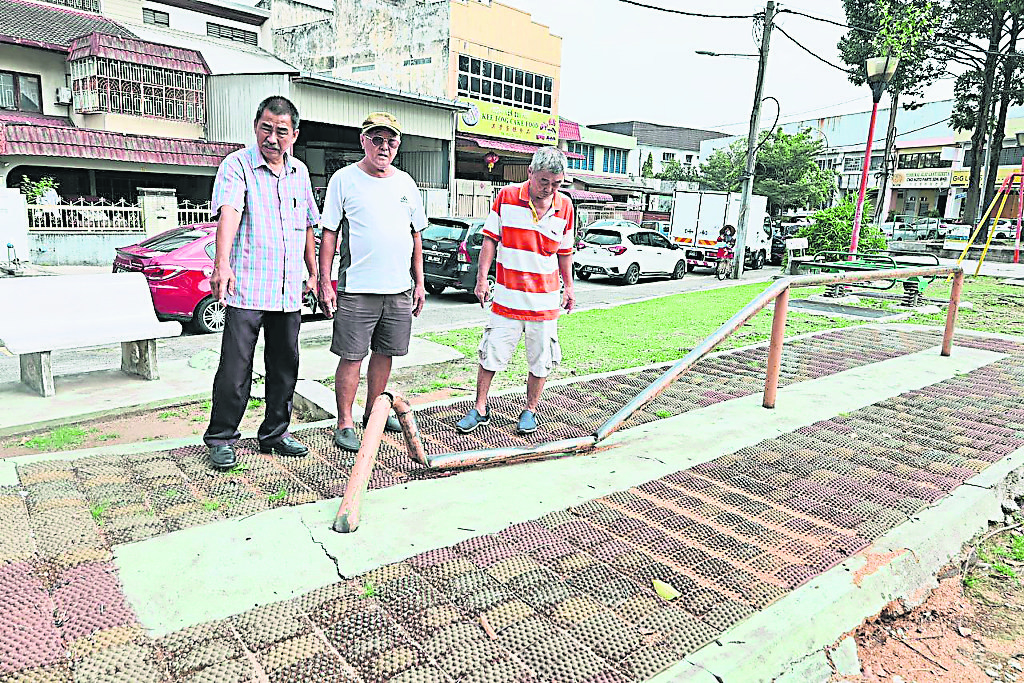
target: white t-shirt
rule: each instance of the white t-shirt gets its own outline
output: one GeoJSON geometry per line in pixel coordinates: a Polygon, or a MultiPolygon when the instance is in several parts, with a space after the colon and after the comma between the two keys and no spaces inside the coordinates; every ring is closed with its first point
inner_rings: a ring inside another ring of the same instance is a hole
{"type": "Polygon", "coordinates": [[[338,292],[388,294],[404,292],[412,287],[411,262],[413,246],[413,232],[420,232],[428,225],[419,190],[411,176],[397,168],[391,176],[382,178],[370,176],[354,163],[335,172],[328,184],[321,224],[324,229],[338,232],[339,257],[338,292]]]}

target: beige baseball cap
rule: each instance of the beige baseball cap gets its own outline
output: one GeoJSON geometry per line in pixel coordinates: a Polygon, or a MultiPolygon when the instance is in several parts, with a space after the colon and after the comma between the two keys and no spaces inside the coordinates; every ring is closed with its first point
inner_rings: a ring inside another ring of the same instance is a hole
{"type": "Polygon", "coordinates": [[[378,128],[384,128],[389,130],[397,135],[401,135],[402,133],[399,123],[395,116],[386,112],[374,112],[369,114],[362,124],[361,132],[364,134],[373,129],[378,128]]]}

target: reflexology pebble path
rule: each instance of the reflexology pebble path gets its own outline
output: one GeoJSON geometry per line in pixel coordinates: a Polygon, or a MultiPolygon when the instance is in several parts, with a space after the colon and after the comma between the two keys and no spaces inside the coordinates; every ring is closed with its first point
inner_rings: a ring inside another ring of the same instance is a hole
{"type": "MultiPolygon", "coordinates": [[[[274,507],[341,495],[352,459],[332,447],[329,430],[297,432],[314,452],[302,460],[272,459],[247,448],[235,473],[213,474],[198,447],[130,456],[100,456],[19,466],[20,486],[0,488],[0,681],[211,681],[643,681],[710,641],[724,630],[841,561],[1005,455],[1024,446],[1024,345],[1000,339],[959,336],[956,344],[1010,354],[972,372],[798,430],[648,483],[448,547],[436,549],[296,598],[154,639],[145,634],[120,590],[110,546],[274,507]],[[654,591],[652,580],[665,582],[681,595],[669,603],[654,591]]],[[[937,346],[939,333],[864,328],[823,334],[787,344],[780,384],[790,384],[937,346]]],[[[761,391],[766,350],[757,347],[707,359],[636,417],[632,425],[761,391]]],[[[659,373],[645,370],[553,388],[541,409],[546,432],[532,437],[539,441],[587,434],[659,373]]],[[[527,443],[508,435],[520,398],[511,396],[494,403],[499,418],[470,437],[456,437],[449,429],[467,403],[416,412],[428,453],[527,443]]],[[[397,442],[385,442],[371,487],[379,488],[436,475],[412,463],[397,442]]]]}

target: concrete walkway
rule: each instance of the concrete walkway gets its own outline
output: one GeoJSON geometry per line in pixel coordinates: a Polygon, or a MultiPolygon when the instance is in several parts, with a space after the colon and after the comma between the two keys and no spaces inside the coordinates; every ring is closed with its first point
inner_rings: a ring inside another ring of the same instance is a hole
{"type": "MultiPolygon", "coordinates": [[[[952,358],[937,355],[938,332],[908,325],[834,331],[787,342],[777,409],[760,409],[763,346],[708,357],[592,455],[441,476],[413,465],[394,442],[385,443],[357,533],[341,536],[329,530],[352,460],[329,445],[329,429],[313,426],[302,436],[314,449],[310,457],[291,461],[246,451],[238,472],[215,474],[197,447],[168,447],[151,452],[126,447],[11,459],[10,486],[1,483],[0,582],[12,598],[0,604],[0,672],[25,680],[497,681],[766,680],[786,671],[797,680],[825,680],[823,649],[894,596],[914,594],[998,507],[999,483],[1024,461],[1024,339],[959,334],[952,358]]],[[[657,372],[650,370],[607,375],[552,387],[542,411],[548,436],[584,432],[657,372]]],[[[451,446],[450,423],[466,406],[451,402],[416,412],[429,450],[451,446]]],[[[471,438],[482,444],[508,444],[513,396],[496,399],[500,420],[471,438]]]]}

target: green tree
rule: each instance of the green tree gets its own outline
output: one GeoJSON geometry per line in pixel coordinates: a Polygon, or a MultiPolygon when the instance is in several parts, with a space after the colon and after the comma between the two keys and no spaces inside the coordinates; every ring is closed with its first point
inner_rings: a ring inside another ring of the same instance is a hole
{"type": "MultiPolygon", "coordinates": [[[[810,129],[792,135],[785,133],[781,128],[772,133],[762,133],[762,145],[758,153],[755,169],[754,193],[768,197],[769,211],[774,215],[788,209],[819,207],[829,203],[836,189],[835,172],[820,168],[815,159],[824,146],[820,139],[812,139],[810,129]]],[[[745,163],[745,140],[736,140],[727,148],[716,150],[701,167],[700,177],[703,188],[722,191],[737,191],[741,189],[743,170],[745,163]]]]}
{"type": "Polygon", "coordinates": [[[645,162],[641,170],[641,177],[646,178],[650,178],[654,176],[653,169],[653,153],[649,153],[645,162]]]}
{"type": "MultiPolygon", "coordinates": [[[[812,254],[824,251],[846,251],[850,246],[856,206],[851,195],[838,205],[817,212],[811,216],[811,224],[801,229],[797,236],[808,238],[808,249],[812,254]]],[[[875,224],[866,224],[861,226],[858,249],[861,251],[886,249],[886,239],[875,224]]],[[[865,206],[865,213],[870,212],[870,207],[865,206]]]]}
{"type": "Polygon", "coordinates": [[[691,182],[697,182],[699,179],[699,173],[689,166],[684,166],[678,161],[674,159],[664,163],[661,171],[653,177],[661,180],[691,182]]]}
{"type": "MultiPolygon", "coordinates": [[[[946,72],[945,51],[937,49],[932,41],[940,25],[942,13],[939,4],[923,0],[843,0],[850,31],[837,43],[843,61],[850,65],[849,80],[857,86],[866,84],[866,59],[881,55],[890,55],[900,59],[899,67],[887,87],[890,98],[888,125],[882,166],[879,173],[881,186],[887,186],[895,141],[896,117],[899,103],[902,98],[906,110],[916,108],[925,88],[946,72]]],[[[879,202],[876,209],[881,212],[883,202],[879,202]]]]}
{"type": "Polygon", "coordinates": [[[23,175],[20,185],[20,190],[26,197],[27,203],[37,203],[39,198],[51,188],[55,190],[59,187],[59,183],[53,176],[43,176],[37,181],[33,181],[27,176],[23,175]]]}

